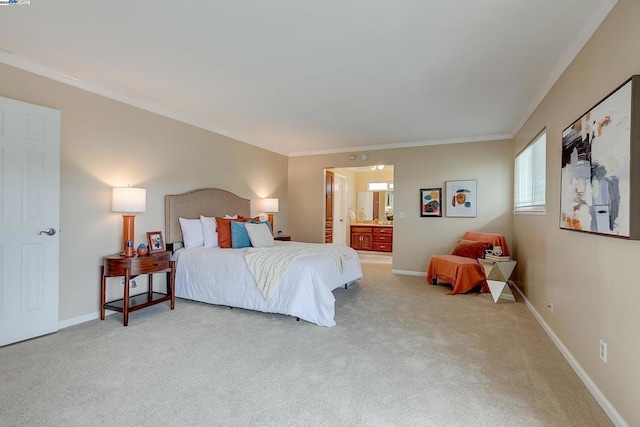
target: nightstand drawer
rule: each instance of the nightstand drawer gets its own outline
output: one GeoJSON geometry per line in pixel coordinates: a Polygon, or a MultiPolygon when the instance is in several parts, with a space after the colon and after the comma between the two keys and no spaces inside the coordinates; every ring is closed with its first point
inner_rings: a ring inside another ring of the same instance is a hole
{"type": "Polygon", "coordinates": [[[119,276],[124,276],[125,269],[129,269],[130,276],[135,276],[141,274],[147,274],[153,272],[159,272],[163,270],[168,270],[171,266],[170,251],[144,256],[136,256],[128,258],[118,256],[105,258],[104,263],[104,275],[108,277],[119,276]]]}

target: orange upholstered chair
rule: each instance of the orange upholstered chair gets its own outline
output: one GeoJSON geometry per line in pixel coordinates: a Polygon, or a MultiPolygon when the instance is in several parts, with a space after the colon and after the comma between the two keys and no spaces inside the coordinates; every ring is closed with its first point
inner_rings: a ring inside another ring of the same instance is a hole
{"type": "Polygon", "coordinates": [[[504,236],[499,234],[478,232],[467,232],[457,244],[451,255],[437,255],[432,258],[429,265],[427,275],[427,283],[434,285],[439,281],[452,284],[453,290],[447,294],[465,293],[483,284],[482,292],[490,291],[486,285],[486,278],[483,266],[476,260],[483,257],[486,249],[490,249],[495,246],[501,246],[504,255],[510,255],[504,236]]]}

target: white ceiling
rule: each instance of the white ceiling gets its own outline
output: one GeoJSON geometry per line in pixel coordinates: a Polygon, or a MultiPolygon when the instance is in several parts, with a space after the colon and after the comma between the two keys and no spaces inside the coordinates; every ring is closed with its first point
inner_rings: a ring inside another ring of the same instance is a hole
{"type": "Polygon", "coordinates": [[[286,155],[313,154],[508,138],[516,132],[617,1],[613,0],[199,0],[177,1],[31,0],[31,6],[0,6],[0,61],[14,65],[286,155]]]}

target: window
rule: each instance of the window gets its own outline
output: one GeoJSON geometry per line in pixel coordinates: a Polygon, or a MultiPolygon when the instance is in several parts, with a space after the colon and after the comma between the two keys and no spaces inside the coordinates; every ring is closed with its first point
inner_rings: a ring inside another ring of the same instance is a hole
{"type": "Polygon", "coordinates": [[[514,187],[514,212],[545,212],[546,163],[546,131],[543,131],[522,151],[517,155],[515,160],[514,187]]]}
{"type": "Polygon", "coordinates": [[[388,188],[388,183],[386,182],[369,182],[368,185],[368,191],[386,191],[388,188]]]}

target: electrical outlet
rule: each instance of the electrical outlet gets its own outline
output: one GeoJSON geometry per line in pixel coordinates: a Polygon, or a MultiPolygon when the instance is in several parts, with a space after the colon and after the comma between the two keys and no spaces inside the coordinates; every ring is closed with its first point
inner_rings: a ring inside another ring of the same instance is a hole
{"type": "Polygon", "coordinates": [[[600,340],[599,348],[600,358],[604,363],[607,363],[607,343],[602,340],[600,340]]]}
{"type": "MultiPolygon", "coordinates": [[[[131,280],[129,286],[131,288],[136,288],[137,286],[136,282],[135,280],[131,280]]],[[[123,287],[124,287],[125,282],[125,278],[123,277],[122,277],[120,282],[120,286],[123,287]]]]}
{"type": "Polygon", "coordinates": [[[550,300],[549,299],[547,307],[550,314],[551,313],[552,315],[554,307],[553,305],[553,302],[554,301],[550,300]]]}

